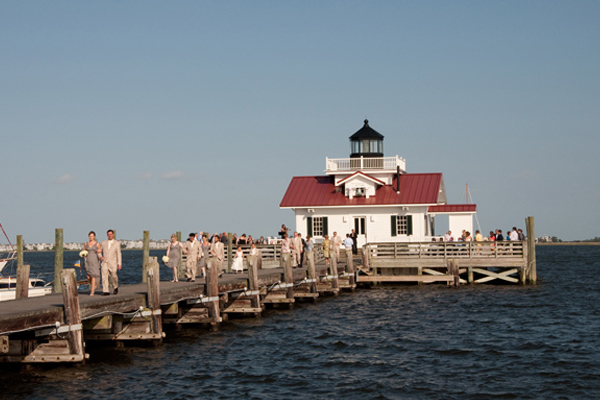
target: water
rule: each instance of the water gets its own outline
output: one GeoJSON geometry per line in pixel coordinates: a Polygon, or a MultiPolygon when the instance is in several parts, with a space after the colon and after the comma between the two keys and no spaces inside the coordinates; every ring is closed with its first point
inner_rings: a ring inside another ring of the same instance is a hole
{"type": "MultiPolygon", "coordinates": [[[[333,298],[320,299],[318,303],[297,305],[294,310],[269,311],[264,318],[230,320],[214,334],[201,327],[167,331],[165,342],[161,347],[87,348],[91,356],[86,367],[46,366],[23,371],[14,366],[2,368],[0,384],[1,398],[86,399],[109,398],[168,399],[329,399],[600,399],[600,347],[599,286],[594,279],[599,272],[600,246],[537,247],[539,281],[537,286],[486,285],[449,288],[441,285],[389,286],[360,290],[333,298]]],[[[125,252],[123,281],[138,282],[141,252],[125,252]]],[[[42,264],[53,265],[53,253],[25,255],[25,262],[42,264]]],[[[163,268],[163,279],[169,278],[167,270],[163,268]]]]}

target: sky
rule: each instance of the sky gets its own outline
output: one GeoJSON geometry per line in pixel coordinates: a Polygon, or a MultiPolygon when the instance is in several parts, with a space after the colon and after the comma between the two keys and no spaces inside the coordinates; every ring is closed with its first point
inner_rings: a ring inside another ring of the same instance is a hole
{"type": "Polygon", "coordinates": [[[443,172],[448,203],[465,203],[468,184],[482,230],[524,227],[526,216],[535,216],[535,234],[570,240],[600,237],[600,189],[597,172],[600,168],[600,1],[329,1],[0,1],[0,132],[3,164],[0,220],[12,241],[20,234],[26,243],[53,242],[56,228],[63,228],[65,241],[85,241],[91,229],[101,237],[111,227],[121,239],[141,239],[147,229],[152,239],[168,238],[172,232],[222,231],[275,236],[282,223],[294,227],[294,211],[278,209],[291,177],[324,174],[325,158],[349,157],[349,138],[368,117],[370,126],[384,136],[384,155],[405,157],[408,172],[443,172]]]}

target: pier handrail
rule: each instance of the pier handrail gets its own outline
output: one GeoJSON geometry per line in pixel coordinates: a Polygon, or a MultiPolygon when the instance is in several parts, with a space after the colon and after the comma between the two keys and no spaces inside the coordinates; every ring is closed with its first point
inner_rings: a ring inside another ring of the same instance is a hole
{"type": "Polygon", "coordinates": [[[445,259],[468,258],[472,259],[507,258],[525,258],[527,253],[523,250],[526,245],[526,241],[502,241],[498,242],[390,242],[368,243],[364,246],[370,259],[445,259]]]}

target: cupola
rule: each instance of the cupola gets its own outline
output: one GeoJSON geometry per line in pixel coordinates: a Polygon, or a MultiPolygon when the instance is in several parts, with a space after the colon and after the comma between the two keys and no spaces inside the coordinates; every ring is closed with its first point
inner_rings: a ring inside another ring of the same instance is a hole
{"type": "Polygon", "coordinates": [[[383,138],[385,137],[370,127],[367,118],[364,121],[364,126],[350,137],[351,147],[351,151],[350,158],[367,157],[383,157],[383,138]]]}

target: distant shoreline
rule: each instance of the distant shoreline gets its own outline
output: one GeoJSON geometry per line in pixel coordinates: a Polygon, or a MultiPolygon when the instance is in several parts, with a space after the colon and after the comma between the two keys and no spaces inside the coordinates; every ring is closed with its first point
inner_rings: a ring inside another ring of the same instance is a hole
{"type": "Polygon", "coordinates": [[[596,246],[600,245],[600,242],[550,242],[546,243],[536,243],[536,246],[596,246]]]}

